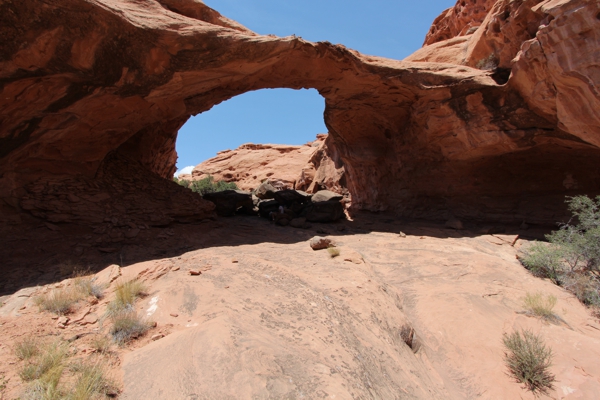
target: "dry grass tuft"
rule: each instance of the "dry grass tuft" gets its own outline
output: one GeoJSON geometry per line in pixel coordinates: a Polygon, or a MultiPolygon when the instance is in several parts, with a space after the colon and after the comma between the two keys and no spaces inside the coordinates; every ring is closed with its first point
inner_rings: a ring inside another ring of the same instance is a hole
{"type": "Polygon", "coordinates": [[[553,313],[553,309],[556,304],[557,298],[552,295],[543,296],[545,295],[539,292],[534,294],[527,293],[523,301],[523,304],[529,314],[542,318],[548,321],[555,321],[559,318],[553,313]]]}
{"type": "Polygon", "coordinates": [[[125,308],[109,316],[113,325],[110,330],[110,333],[117,344],[122,345],[142,335],[150,328],[150,324],[134,310],[130,308],[125,308]]]}
{"type": "Polygon", "coordinates": [[[58,341],[39,347],[39,356],[32,357],[27,364],[21,370],[19,374],[24,381],[30,381],[43,378],[45,375],[56,373],[57,370],[63,368],[64,362],[68,356],[68,347],[63,343],[58,341]]]}
{"type": "Polygon", "coordinates": [[[21,360],[27,360],[40,354],[40,344],[37,338],[29,337],[17,343],[14,350],[17,357],[21,360]]]}
{"type": "Polygon", "coordinates": [[[35,303],[39,306],[41,310],[48,311],[61,315],[71,312],[74,306],[82,297],[80,293],[73,287],[69,286],[69,287],[60,288],[51,290],[49,293],[39,296],[35,298],[35,303]]]}
{"type": "Polygon", "coordinates": [[[78,276],[74,278],[73,284],[76,290],[80,293],[82,297],[86,297],[93,296],[100,300],[103,296],[103,286],[96,284],[94,278],[89,276],[78,276]]]}
{"type": "Polygon", "coordinates": [[[535,394],[540,393],[546,393],[553,388],[553,383],[555,379],[554,375],[550,373],[549,369],[551,365],[552,353],[551,349],[547,348],[540,337],[527,330],[523,330],[522,333],[516,331],[509,335],[504,335],[503,342],[507,350],[505,354],[505,362],[511,374],[519,382],[524,384],[526,388],[535,394]]]}
{"type": "Polygon", "coordinates": [[[67,398],[70,400],[85,400],[94,399],[99,397],[117,393],[118,391],[115,385],[111,380],[107,378],[105,368],[103,364],[97,361],[77,365],[75,372],[79,375],[74,385],[67,398]]]}
{"type": "Polygon", "coordinates": [[[135,279],[128,281],[119,283],[116,287],[115,292],[115,299],[110,303],[113,303],[112,307],[116,309],[123,309],[133,305],[136,299],[143,296],[147,295],[147,289],[146,285],[142,282],[135,279]]]}

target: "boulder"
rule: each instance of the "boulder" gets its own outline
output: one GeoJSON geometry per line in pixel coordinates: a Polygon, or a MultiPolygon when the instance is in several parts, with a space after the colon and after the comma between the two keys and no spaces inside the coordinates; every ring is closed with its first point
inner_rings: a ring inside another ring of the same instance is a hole
{"type": "Polygon", "coordinates": [[[311,203],[306,209],[306,217],[307,221],[314,222],[333,222],[338,220],[344,216],[344,209],[342,205],[339,200],[331,200],[314,203],[311,203]]]}
{"type": "Polygon", "coordinates": [[[320,190],[313,195],[311,199],[312,202],[315,203],[330,201],[334,200],[338,201],[342,200],[343,196],[340,194],[327,190],[320,190]]]}
{"type": "Polygon", "coordinates": [[[276,190],[269,182],[265,181],[266,182],[263,182],[258,186],[254,192],[255,196],[262,200],[273,199],[276,192],[276,190]]]}
{"type": "Polygon", "coordinates": [[[287,207],[291,206],[296,203],[298,204],[302,204],[306,202],[310,199],[310,195],[304,192],[295,190],[291,190],[283,190],[275,192],[274,198],[279,204],[287,207]]]}
{"type": "Polygon", "coordinates": [[[264,218],[269,218],[271,213],[274,212],[278,212],[280,207],[279,203],[275,200],[262,200],[258,205],[258,211],[260,216],[264,218]]]}
{"type": "Polygon", "coordinates": [[[329,247],[335,247],[336,243],[331,238],[316,236],[310,240],[310,247],[314,250],[318,250],[325,249],[329,247]]]}
{"type": "Polygon", "coordinates": [[[215,204],[217,216],[233,216],[238,209],[242,208],[246,211],[251,211],[253,208],[253,203],[251,193],[238,190],[226,190],[220,192],[208,193],[203,196],[203,198],[215,204]]]}

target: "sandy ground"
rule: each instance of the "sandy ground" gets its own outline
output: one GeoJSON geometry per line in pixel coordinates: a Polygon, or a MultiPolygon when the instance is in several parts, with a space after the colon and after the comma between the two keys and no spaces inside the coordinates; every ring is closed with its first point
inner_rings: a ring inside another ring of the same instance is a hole
{"type": "Polygon", "coordinates": [[[73,357],[102,357],[122,389],[121,399],[275,399],[286,398],[385,399],[408,398],[431,399],[531,399],[535,397],[508,375],[503,359],[502,335],[524,327],[542,336],[555,353],[551,370],[556,376],[554,390],[541,398],[592,399],[600,392],[600,323],[571,295],[552,283],[532,277],[515,258],[524,241],[513,234],[484,234],[479,226],[457,231],[433,224],[401,222],[387,216],[371,214],[332,225],[316,224],[309,230],[280,227],[255,217],[239,217],[149,231],[147,243],[124,246],[117,253],[85,253],[79,261],[100,270],[114,262],[124,267],[113,266],[99,275],[102,280],[111,272],[118,276],[106,290],[107,296],[97,304],[82,302],[63,330],[51,314],[39,311],[32,299],[38,294],[60,284],[60,272],[41,266],[37,274],[22,268],[6,272],[11,279],[4,287],[0,317],[0,376],[8,380],[2,398],[16,399],[25,387],[16,373],[22,364],[14,354],[14,344],[28,336],[69,338],[73,357]],[[144,336],[123,347],[113,345],[106,355],[95,354],[89,342],[108,331],[101,318],[117,282],[137,277],[149,286],[149,295],[135,303],[139,312],[158,324],[144,336]],[[522,298],[528,293],[543,292],[557,296],[555,311],[564,323],[551,324],[523,314],[522,298]],[[313,251],[308,243],[315,235],[332,237],[341,253],[333,259],[326,250],[313,251]],[[403,331],[414,331],[411,347],[405,343],[403,331]],[[202,271],[198,276],[189,275],[190,268],[202,271]]]}

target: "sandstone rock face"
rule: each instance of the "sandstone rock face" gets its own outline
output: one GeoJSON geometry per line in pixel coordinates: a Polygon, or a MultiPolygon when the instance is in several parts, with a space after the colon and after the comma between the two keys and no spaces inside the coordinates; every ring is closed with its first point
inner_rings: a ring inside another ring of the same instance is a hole
{"type": "Polygon", "coordinates": [[[235,182],[242,190],[255,190],[265,181],[278,190],[289,189],[303,190],[312,193],[321,188],[329,188],[340,193],[344,192],[344,172],[343,163],[333,144],[333,140],[330,135],[318,134],[316,140],[301,146],[268,144],[245,144],[234,150],[226,150],[221,152],[215,157],[205,161],[194,168],[190,177],[182,174],[181,179],[199,180],[211,176],[217,181],[235,182]]]}
{"type": "MultiPolygon", "coordinates": [[[[554,222],[564,213],[564,195],[599,193],[600,137],[598,53],[600,46],[598,3],[580,0],[505,2],[459,2],[453,12],[436,21],[445,33],[432,35],[425,41],[442,47],[444,39],[453,41],[449,47],[463,51],[464,59],[446,52],[445,63],[398,61],[363,55],[337,44],[311,43],[296,37],[260,36],[223,17],[198,0],[151,0],[140,3],[123,0],[59,0],[41,5],[25,1],[0,3],[0,24],[3,42],[0,52],[0,212],[4,227],[32,222],[102,224],[109,238],[120,238],[123,224],[139,225],[155,217],[157,223],[213,217],[213,205],[189,195],[169,181],[175,168],[177,131],[188,118],[238,94],[264,88],[315,88],[326,99],[325,120],[332,142],[334,170],[343,164],[345,185],[351,193],[353,209],[386,210],[413,217],[542,222],[554,222]],[[489,50],[489,66],[478,63],[489,50]],[[456,38],[471,35],[463,42],[456,38]]],[[[290,176],[288,182],[304,188],[312,172],[307,170],[304,180],[290,176]]]]}
{"type": "Polygon", "coordinates": [[[436,18],[427,34],[424,42],[424,46],[429,45],[459,36],[464,36],[473,33],[481,24],[488,14],[490,10],[496,2],[496,0],[458,0],[455,6],[444,11],[441,15],[436,18]]]}

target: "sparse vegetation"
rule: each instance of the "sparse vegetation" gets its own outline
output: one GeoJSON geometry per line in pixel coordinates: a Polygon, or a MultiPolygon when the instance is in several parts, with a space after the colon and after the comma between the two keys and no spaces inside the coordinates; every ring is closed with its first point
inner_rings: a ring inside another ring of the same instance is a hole
{"type": "Polygon", "coordinates": [[[108,304],[108,313],[118,312],[124,309],[132,307],[137,298],[147,295],[147,288],[145,284],[137,279],[118,283],[115,289],[115,299],[108,304]]]}
{"type": "Polygon", "coordinates": [[[111,380],[106,377],[106,373],[103,364],[98,361],[93,362],[78,364],[73,368],[76,373],[78,373],[78,377],[74,385],[72,390],[67,397],[70,400],[87,400],[96,398],[100,395],[109,395],[117,392],[115,385],[111,380]]]}
{"type": "Polygon", "coordinates": [[[594,200],[586,196],[567,197],[568,206],[574,217],[568,222],[560,225],[560,229],[546,236],[549,243],[535,242],[526,250],[521,258],[522,264],[538,277],[548,278],[558,285],[562,286],[576,295],[580,301],[589,306],[600,307],[600,196],[594,200]],[[572,223],[573,218],[576,222],[572,223]]]}
{"type": "Polygon", "coordinates": [[[33,400],[53,400],[57,399],[82,400],[96,399],[108,394],[112,395],[118,392],[117,388],[106,376],[105,368],[99,359],[85,362],[68,362],[71,354],[65,341],[56,341],[44,344],[34,340],[24,340],[15,349],[15,353],[24,363],[19,374],[23,381],[29,382],[21,398],[33,400]],[[66,383],[60,382],[67,373],[66,383]]]}
{"type": "Polygon", "coordinates": [[[81,295],[85,297],[92,296],[100,300],[103,296],[103,287],[95,282],[94,278],[90,276],[79,276],[74,279],[74,285],[81,295]]]}
{"type": "Polygon", "coordinates": [[[100,354],[105,354],[109,352],[111,343],[109,339],[105,336],[101,335],[97,335],[91,342],[91,346],[93,350],[100,354]]]}
{"type": "Polygon", "coordinates": [[[150,324],[134,310],[132,308],[128,307],[112,314],[110,317],[112,324],[110,332],[115,342],[122,345],[142,335],[150,328],[150,324]]]}
{"type": "Polygon", "coordinates": [[[147,294],[147,287],[140,281],[136,279],[119,283],[115,290],[115,297],[108,305],[106,315],[112,323],[110,330],[110,334],[115,342],[122,345],[142,335],[150,328],[150,324],[134,310],[134,304],[136,299],[147,294]]]}
{"type": "Polygon", "coordinates": [[[174,181],[180,185],[190,189],[191,190],[202,195],[209,193],[217,192],[227,190],[233,190],[238,189],[237,185],[233,182],[219,181],[215,182],[212,176],[208,175],[206,178],[196,181],[191,181],[175,178],[174,177],[174,181]]]}
{"type": "Polygon", "coordinates": [[[334,258],[340,255],[340,251],[338,248],[334,247],[328,247],[327,250],[331,258],[334,258]]]}
{"type": "Polygon", "coordinates": [[[545,295],[542,293],[534,293],[536,294],[527,293],[525,297],[523,302],[524,306],[529,314],[542,318],[548,321],[555,321],[557,317],[552,310],[556,304],[557,298],[552,295],[543,296],[545,295]]]}
{"type": "Polygon", "coordinates": [[[58,366],[48,371],[44,375],[32,382],[28,385],[22,398],[25,400],[61,400],[65,398],[64,393],[60,390],[59,385],[64,367],[62,366],[58,366]]]}
{"type": "Polygon", "coordinates": [[[35,303],[39,306],[41,310],[48,311],[61,315],[71,312],[74,306],[82,297],[80,293],[73,287],[69,286],[61,288],[53,289],[48,293],[41,295],[35,298],[35,303]]]}
{"type": "Polygon", "coordinates": [[[540,336],[538,336],[527,330],[520,332],[516,331],[509,335],[504,335],[503,342],[507,350],[505,354],[505,362],[511,374],[519,382],[524,384],[527,389],[535,393],[544,393],[553,388],[554,376],[549,370],[553,356],[550,348],[547,348],[540,336]]]}
{"type": "Polygon", "coordinates": [[[6,388],[8,381],[5,377],[5,375],[0,375],[0,399],[4,398],[1,396],[6,388]]]}
{"type": "Polygon", "coordinates": [[[14,350],[17,357],[21,360],[27,360],[38,355],[40,352],[40,344],[38,340],[32,337],[29,337],[17,343],[14,350]]]}
{"type": "Polygon", "coordinates": [[[60,377],[60,372],[64,366],[64,362],[68,355],[68,349],[66,345],[60,341],[56,341],[46,345],[39,347],[38,355],[29,359],[26,365],[21,370],[19,374],[24,381],[30,381],[38,379],[42,381],[46,380],[50,383],[54,383],[54,375],[58,374],[57,381],[60,377]]]}
{"type": "Polygon", "coordinates": [[[496,58],[494,53],[490,53],[487,57],[482,59],[477,62],[476,67],[477,68],[481,70],[494,70],[498,67],[498,62],[496,58]]]}

